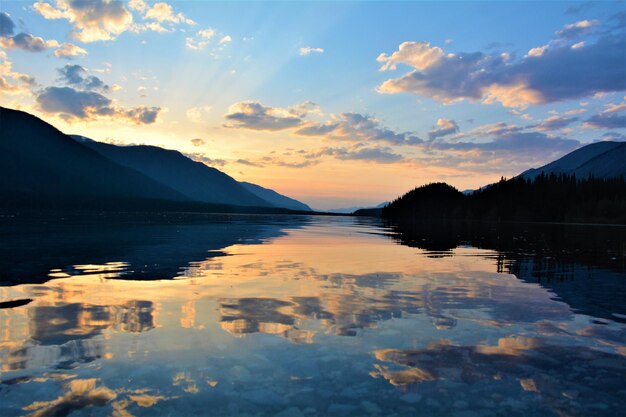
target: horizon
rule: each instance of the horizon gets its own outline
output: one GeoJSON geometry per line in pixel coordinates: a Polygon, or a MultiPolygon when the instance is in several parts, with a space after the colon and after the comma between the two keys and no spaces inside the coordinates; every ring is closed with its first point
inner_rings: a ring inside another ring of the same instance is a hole
{"type": "Polygon", "coordinates": [[[303,202],[316,209],[373,206],[396,198],[417,186],[443,180],[460,190],[473,189],[545,164],[583,146],[601,140],[626,141],[626,31],[626,12],[622,2],[462,2],[377,3],[247,3],[244,10],[240,3],[152,2],[133,0],[126,2],[92,2],[80,7],[64,1],[4,2],[0,20],[0,94],[2,105],[31,113],[64,132],[119,145],[142,144],[171,148],[243,181],[252,182],[303,202]]]}

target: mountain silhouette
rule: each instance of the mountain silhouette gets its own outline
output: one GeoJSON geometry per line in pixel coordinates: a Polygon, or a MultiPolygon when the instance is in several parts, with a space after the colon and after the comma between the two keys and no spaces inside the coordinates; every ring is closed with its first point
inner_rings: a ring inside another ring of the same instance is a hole
{"type": "Polygon", "coordinates": [[[25,112],[0,107],[0,192],[2,202],[6,205],[52,206],[57,205],[104,205],[108,206],[140,200],[164,200],[182,202],[189,200],[186,196],[134,170],[117,164],[94,151],[78,143],[47,123],[25,112]]]}
{"type": "Polygon", "coordinates": [[[141,145],[121,146],[98,142],[82,136],[64,134],[46,122],[25,112],[0,107],[0,120],[2,124],[0,140],[0,205],[6,207],[102,209],[129,209],[281,213],[289,210],[312,211],[307,205],[254,184],[239,182],[221,171],[190,159],[179,152],[158,147],[141,145]]]}
{"type": "Polygon", "coordinates": [[[192,200],[215,204],[224,204],[246,206],[279,206],[259,197],[249,191],[233,178],[218,170],[187,158],[178,151],[164,149],[159,147],[142,145],[130,146],[119,146],[98,142],[81,137],[72,136],[85,146],[97,152],[101,155],[120,165],[134,169],[151,178],[177,191],[192,200]]]}
{"type": "Polygon", "coordinates": [[[246,182],[239,182],[245,189],[257,196],[277,207],[287,208],[287,209],[303,211],[313,211],[309,206],[301,202],[278,193],[276,191],[262,187],[258,185],[246,182]]]}
{"type": "Polygon", "coordinates": [[[502,178],[500,182],[488,185],[474,191],[462,193],[445,183],[428,184],[410,191],[381,210],[358,210],[356,215],[409,219],[417,221],[454,220],[523,221],[626,224],[626,142],[600,142],[588,145],[540,168],[529,170],[508,180],[502,178]]]}
{"type": "Polygon", "coordinates": [[[550,163],[539,168],[526,170],[520,176],[527,179],[534,179],[542,173],[547,175],[552,174],[560,174],[575,175],[580,179],[591,176],[604,179],[615,178],[622,176],[626,177],[626,142],[622,142],[604,141],[590,144],[582,147],[550,163]]]}

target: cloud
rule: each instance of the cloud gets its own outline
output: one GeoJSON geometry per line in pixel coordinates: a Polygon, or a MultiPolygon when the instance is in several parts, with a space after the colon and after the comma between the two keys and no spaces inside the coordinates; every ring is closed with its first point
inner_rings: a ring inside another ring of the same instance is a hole
{"type": "Polygon", "coordinates": [[[10,16],[3,11],[0,15],[0,47],[7,49],[21,49],[25,51],[37,53],[45,51],[50,48],[60,48],[53,53],[57,57],[62,57],[67,58],[81,54],[86,54],[85,50],[74,45],[68,44],[59,45],[59,42],[55,40],[46,40],[28,33],[22,32],[13,36],[15,25],[10,16]]]}
{"type": "Polygon", "coordinates": [[[193,160],[197,162],[205,163],[205,165],[213,167],[218,166],[222,167],[222,166],[226,165],[227,161],[223,159],[215,158],[211,158],[201,153],[185,153],[184,155],[193,160]]]}
{"type": "Polygon", "coordinates": [[[527,56],[516,60],[511,60],[511,54],[493,54],[481,52],[445,53],[441,48],[433,46],[426,42],[404,42],[392,55],[382,54],[376,59],[382,64],[381,71],[393,70],[401,63],[410,66],[412,70],[397,78],[388,79],[377,88],[379,92],[385,94],[408,93],[428,97],[441,102],[449,103],[461,100],[481,101],[485,104],[500,102],[503,106],[524,108],[529,105],[550,103],[590,96],[602,92],[622,91],[626,88],[625,65],[622,52],[626,49],[626,38],[622,33],[607,33],[594,42],[577,48],[563,36],[570,36],[574,29],[566,27],[558,39],[546,46],[532,49],[527,56]]]}
{"type": "Polygon", "coordinates": [[[418,70],[424,70],[436,63],[444,56],[444,50],[438,47],[431,47],[430,43],[426,42],[405,42],[399,45],[399,50],[390,55],[382,53],[377,57],[377,61],[382,64],[380,71],[396,70],[398,64],[403,64],[411,66],[418,70]]]}
{"type": "Polygon", "coordinates": [[[130,29],[135,32],[141,32],[149,30],[161,33],[175,31],[175,25],[181,24],[196,25],[196,22],[188,18],[182,13],[176,13],[170,4],[163,2],[159,2],[155,3],[151,6],[147,4],[144,0],[131,0],[128,4],[129,8],[140,13],[146,22],[138,24],[133,24],[130,29]]]}
{"type": "Polygon", "coordinates": [[[305,156],[306,159],[297,161],[293,161],[287,160],[277,157],[273,157],[267,156],[263,157],[260,161],[254,162],[247,160],[246,161],[253,164],[258,167],[263,167],[266,165],[271,165],[295,169],[299,169],[308,167],[316,165],[322,161],[318,158],[322,155],[318,154],[305,156]]]}
{"type": "Polygon", "coordinates": [[[626,135],[618,132],[607,132],[602,135],[601,138],[602,141],[626,141],[626,135]]]}
{"type": "Polygon", "coordinates": [[[159,2],[148,8],[145,12],[144,18],[149,19],[153,19],[161,22],[180,23],[184,23],[190,25],[195,25],[196,23],[192,20],[187,18],[181,13],[174,13],[172,6],[168,4],[163,2],[159,2]]]}
{"type": "Polygon", "coordinates": [[[111,88],[107,85],[98,77],[91,75],[87,75],[87,69],[79,65],[74,65],[68,64],[57,70],[61,76],[61,80],[65,83],[72,86],[87,90],[99,90],[103,92],[108,92],[111,88]]]}
{"type": "Polygon", "coordinates": [[[227,35],[225,35],[220,39],[219,44],[222,45],[231,42],[232,40],[231,36],[227,35]]]}
{"type": "Polygon", "coordinates": [[[303,124],[303,114],[301,109],[283,108],[265,106],[257,102],[248,101],[238,102],[230,106],[225,118],[233,123],[230,127],[244,128],[256,130],[263,130],[276,131],[296,127],[303,124]]]}
{"type": "MultiPolygon", "coordinates": [[[[383,164],[387,164],[404,161],[404,157],[400,154],[396,153],[389,147],[368,146],[361,143],[357,143],[349,147],[324,147],[320,149],[307,151],[308,150],[301,150],[296,153],[303,159],[297,160],[287,160],[281,157],[273,156],[265,156],[257,160],[243,159],[235,161],[240,164],[261,168],[269,165],[297,169],[301,169],[320,164],[325,157],[330,157],[344,161],[362,161],[383,164]]],[[[287,152],[283,155],[292,155],[292,152],[287,152]]]]}
{"type": "Polygon", "coordinates": [[[544,45],[544,46],[532,48],[528,51],[527,56],[534,57],[539,57],[541,56],[546,52],[549,47],[548,45],[544,45]]]}
{"type": "Polygon", "coordinates": [[[190,140],[193,145],[193,146],[197,147],[201,146],[205,144],[205,142],[203,139],[197,138],[195,138],[190,140]]]}
{"type": "Polygon", "coordinates": [[[381,125],[380,121],[370,116],[354,113],[342,113],[337,116],[332,116],[324,122],[316,122],[307,118],[312,115],[324,117],[317,104],[307,101],[297,105],[286,108],[272,107],[253,101],[245,101],[232,104],[224,117],[232,123],[227,127],[274,131],[297,128],[295,133],[302,136],[314,136],[332,140],[359,142],[381,142],[393,145],[415,145],[423,141],[411,132],[398,133],[381,125]]]}
{"type": "Polygon", "coordinates": [[[318,48],[312,47],[306,46],[308,47],[301,47],[299,50],[299,54],[302,56],[307,56],[311,54],[320,54],[324,53],[324,49],[322,48],[318,48]]]}
{"type": "Polygon", "coordinates": [[[151,107],[142,106],[127,110],[118,110],[118,115],[131,121],[137,124],[151,124],[156,122],[159,113],[161,109],[158,107],[151,107]]]}
{"type": "Polygon", "coordinates": [[[72,44],[68,43],[64,43],[54,52],[54,56],[59,58],[70,59],[77,56],[86,55],[87,51],[84,49],[72,44]]]}
{"type": "Polygon", "coordinates": [[[422,139],[409,132],[399,133],[393,131],[381,125],[379,120],[372,117],[356,113],[341,113],[338,117],[334,117],[324,123],[308,122],[300,129],[295,133],[304,136],[322,136],[331,140],[340,140],[370,142],[383,142],[395,145],[413,145],[421,143],[422,139]]]}
{"type": "Polygon", "coordinates": [[[95,91],[82,91],[69,87],[47,87],[38,93],[36,101],[40,109],[46,113],[58,115],[67,121],[73,121],[78,120],[89,121],[104,117],[114,119],[130,121],[137,124],[150,124],[155,122],[160,111],[159,107],[148,107],[142,106],[130,109],[126,109],[113,106],[110,99],[95,91]]]}
{"type": "Polygon", "coordinates": [[[593,32],[595,28],[599,25],[599,20],[583,20],[570,24],[566,24],[563,29],[557,32],[556,35],[558,38],[567,39],[574,39],[584,35],[587,35],[593,32]]]}
{"type": "Polygon", "coordinates": [[[579,117],[563,117],[555,115],[544,120],[537,124],[527,126],[528,128],[532,128],[539,131],[549,131],[562,129],[579,120],[579,117]]]}
{"type": "Polygon", "coordinates": [[[84,43],[105,40],[112,40],[125,31],[131,28],[133,17],[121,1],[111,0],[56,0],[56,7],[46,2],[37,2],[33,5],[34,9],[46,19],[66,19],[74,26],[70,36],[84,43]]]}
{"type": "Polygon", "coordinates": [[[176,29],[171,28],[167,28],[163,26],[160,22],[152,21],[153,22],[148,22],[133,24],[129,30],[135,33],[139,33],[149,31],[160,33],[165,33],[172,32],[176,29]]]}
{"type": "Polygon", "coordinates": [[[626,129],[626,103],[621,103],[619,104],[607,104],[602,112],[592,116],[584,122],[583,127],[602,129],[626,129]]]}
{"type": "Polygon", "coordinates": [[[7,49],[21,49],[30,52],[42,52],[49,48],[59,47],[59,43],[55,40],[49,40],[47,41],[40,37],[37,37],[27,33],[22,32],[14,36],[4,38],[0,38],[0,46],[7,49]]]}
{"type": "Polygon", "coordinates": [[[30,94],[30,90],[35,84],[35,79],[29,75],[12,71],[12,63],[8,58],[5,52],[0,50],[0,94],[5,95],[11,95],[30,94]]]}
{"type": "Polygon", "coordinates": [[[58,113],[65,115],[69,118],[74,118],[85,119],[92,115],[97,115],[110,114],[111,104],[111,100],[96,92],[78,91],[69,87],[46,87],[37,97],[37,102],[42,111],[49,113],[58,113]]]}
{"type": "Polygon", "coordinates": [[[213,28],[208,28],[197,31],[195,34],[195,37],[187,37],[185,41],[186,47],[193,50],[202,50],[206,48],[211,42],[212,38],[216,35],[217,31],[213,28]]]}
{"type": "Polygon", "coordinates": [[[10,37],[14,32],[15,25],[11,18],[9,14],[5,12],[0,12],[0,37],[10,37]]]}
{"type": "Polygon", "coordinates": [[[459,128],[454,120],[441,119],[437,119],[437,127],[432,130],[428,133],[429,139],[432,140],[459,132],[459,128]]]}
{"type": "Polygon", "coordinates": [[[390,147],[356,147],[351,149],[349,148],[335,147],[337,148],[326,148],[322,151],[324,155],[331,155],[340,160],[353,160],[366,161],[384,164],[398,162],[403,160],[403,156],[397,153],[394,153],[390,147]]]}
{"type": "Polygon", "coordinates": [[[505,155],[511,158],[520,159],[525,159],[529,157],[559,155],[569,152],[580,146],[580,142],[576,140],[559,137],[553,137],[541,132],[510,132],[497,136],[493,140],[486,142],[458,142],[454,143],[446,142],[433,142],[428,146],[432,149],[462,151],[474,151],[483,152],[492,156],[499,154],[500,156],[505,155]]]}
{"type": "Polygon", "coordinates": [[[235,162],[239,164],[253,167],[262,168],[263,168],[263,165],[260,164],[246,159],[237,159],[235,162]]]}
{"type": "Polygon", "coordinates": [[[192,107],[187,110],[186,113],[187,118],[191,121],[197,123],[203,122],[207,114],[212,110],[212,106],[202,106],[200,107],[192,107]]]}
{"type": "Polygon", "coordinates": [[[490,124],[479,126],[471,130],[468,134],[468,136],[488,137],[489,136],[500,136],[521,131],[525,128],[514,125],[510,125],[504,122],[497,122],[499,123],[490,124]]]}

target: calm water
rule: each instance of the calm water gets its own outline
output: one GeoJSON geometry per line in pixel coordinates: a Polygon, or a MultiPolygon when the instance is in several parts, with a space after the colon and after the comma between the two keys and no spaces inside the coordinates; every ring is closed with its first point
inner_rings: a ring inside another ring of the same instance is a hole
{"type": "Polygon", "coordinates": [[[181,416],[362,416],[366,415],[457,416],[623,416],[626,409],[626,227],[517,226],[513,227],[474,226],[393,227],[371,220],[337,217],[205,216],[168,215],[138,218],[131,216],[74,217],[60,220],[0,218],[0,415],[181,416]]]}

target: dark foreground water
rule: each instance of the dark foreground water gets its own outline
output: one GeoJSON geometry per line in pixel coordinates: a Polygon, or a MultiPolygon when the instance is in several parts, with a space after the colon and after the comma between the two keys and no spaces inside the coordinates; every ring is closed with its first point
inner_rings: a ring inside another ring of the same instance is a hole
{"type": "Polygon", "coordinates": [[[626,414],[626,228],[590,226],[405,225],[399,228],[370,220],[341,217],[182,215],[145,216],[109,215],[97,217],[77,216],[61,219],[1,217],[0,226],[0,416],[43,416],[300,416],[617,416],[626,414]]]}

